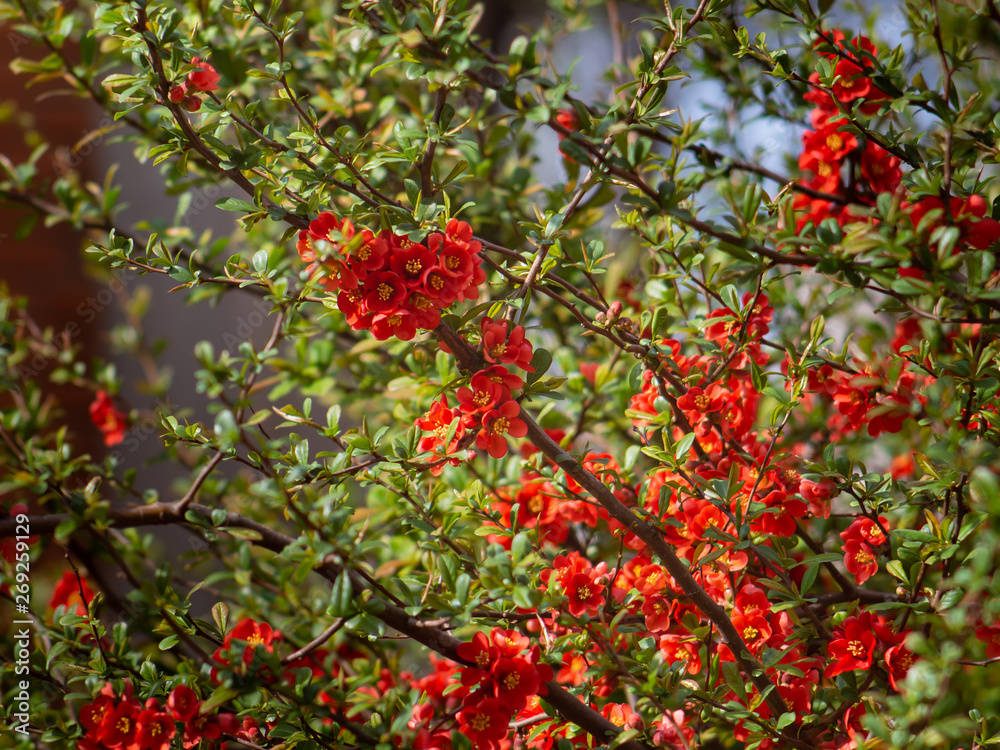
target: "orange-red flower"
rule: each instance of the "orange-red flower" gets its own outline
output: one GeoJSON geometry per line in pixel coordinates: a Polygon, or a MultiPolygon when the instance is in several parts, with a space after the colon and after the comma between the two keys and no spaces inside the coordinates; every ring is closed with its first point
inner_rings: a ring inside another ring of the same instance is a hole
{"type": "Polygon", "coordinates": [[[520,407],[516,401],[510,400],[484,413],[481,422],[482,428],[476,437],[477,448],[484,449],[494,458],[501,458],[506,455],[508,450],[507,435],[517,438],[522,437],[527,434],[527,425],[520,417],[520,407]]]}
{"type": "Polygon", "coordinates": [[[824,672],[824,676],[828,678],[835,676],[844,672],[859,669],[867,669],[871,666],[876,643],[876,637],[874,632],[863,624],[859,618],[851,617],[844,621],[840,636],[830,641],[827,648],[827,653],[830,663],[824,672]]]}
{"type": "Polygon", "coordinates": [[[476,750],[497,750],[500,746],[500,741],[507,737],[509,716],[496,699],[485,698],[474,704],[466,706],[458,713],[459,728],[461,732],[467,736],[476,750]]]}
{"type": "Polygon", "coordinates": [[[75,573],[70,570],[65,570],[56,585],[49,603],[49,608],[54,610],[60,607],[65,607],[67,611],[72,611],[81,616],[87,616],[89,605],[95,595],[82,577],[78,580],[75,573]]]}
{"type": "Polygon", "coordinates": [[[196,91],[203,92],[213,91],[219,88],[218,83],[220,76],[214,67],[210,64],[206,62],[201,62],[197,56],[191,60],[196,69],[188,73],[187,80],[187,84],[196,91]]]}
{"type": "Polygon", "coordinates": [[[105,444],[110,447],[122,442],[129,427],[129,417],[127,413],[115,407],[114,403],[110,395],[103,390],[99,390],[89,408],[90,417],[95,426],[102,432],[105,444]]]}

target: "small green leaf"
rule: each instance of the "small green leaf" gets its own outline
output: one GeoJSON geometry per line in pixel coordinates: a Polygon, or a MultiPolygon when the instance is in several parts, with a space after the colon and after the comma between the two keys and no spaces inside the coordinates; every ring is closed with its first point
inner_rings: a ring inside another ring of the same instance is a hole
{"type": "Polygon", "coordinates": [[[215,206],[225,211],[244,212],[258,212],[260,209],[254,204],[241,199],[231,198],[225,198],[216,201],[215,206]]]}
{"type": "Polygon", "coordinates": [[[331,602],[326,611],[328,615],[335,617],[344,617],[354,612],[353,602],[353,589],[347,571],[343,570],[335,581],[331,591],[331,602]]]}
{"type": "Polygon", "coordinates": [[[225,635],[227,631],[228,620],[230,615],[230,609],[227,603],[219,602],[212,607],[212,617],[221,635],[225,635]]]}

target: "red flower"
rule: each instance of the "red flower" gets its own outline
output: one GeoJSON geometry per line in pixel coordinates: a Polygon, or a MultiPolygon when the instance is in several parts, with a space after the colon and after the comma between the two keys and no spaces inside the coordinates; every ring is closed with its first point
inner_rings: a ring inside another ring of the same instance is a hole
{"type": "Polygon", "coordinates": [[[128,746],[132,744],[137,730],[136,718],[139,711],[138,706],[134,701],[124,700],[116,706],[114,710],[107,715],[102,723],[98,741],[111,748],[119,746],[128,746]]]}
{"type": "Polygon", "coordinates": [[[603,593],[605,587],[587,573],[576,573],[565,582],[565,592],[569,600],[568,611],[573,617],[578,617],[587,612],[595,612],[606,602],[603,593]]]}
{"type": "Polygon", "coordinates": [[[206,714],[202,714],[193,717],[184,724],[183,748],[187,749],[196,747],[202,740],[206,740],[210,743],[221,737],[223,729],[219,722],[218,717],[206,714]]]}
{"type": "Polygon", "coordinates": [[[497,700],[489,698],[484,698],[473,705],[465,706],[458,714],[459,730],[469,738],[474,748],[482,750],[497,750],[500,746],[500,741],[507,737],[508,730],[509,714],[501,707],[497,700]]]}
{"type": "Polygon", "coordinates": [[[357,269],[349,266],[344,247],[367,247],[373,235],[367,230],[362,230],[362,240],[355,240],[355,228],[349,220],[341,220],[330,212],[322,212],[311,222],[307,231],[300,232],[296,247],[302,260],[312,264],[310,270],[320,270],[323,275],[324,285],[333,292],[354,289],[359,283],[358,270],[364,275],[368,274],[362,263],[357,269]]]}
{"type": "MultiPolygon", "coordinates": [[[[555,121],[563,128],[571,133],[579,130],[580,126],[579,117],[574,109],[563,109],[558,111],[555,117],[555,121]]],[[[567,136],[557,131],[560,141],[567,136]]]]}
{"type": "Polygon", "coordinates": [[[252,646],[263,645],[269,648],[275,639],[281,636],[266,623],[260,623],[250,618],[244,618],[233,629],[226,634],[223,645],[229,646],[234,640],[243,641],[252,646]]]}
{"type": "Polygon", "coordinates": [[[495,627],[490,630],[490,641],[496,648],[500,656],[510,658],[518,656],[530,647],[530,640],[525,636],[515,630],[511,630],[495,627]]]}
{"type": "Polygon", "coordinates": [[[255,650],[259,647],[263,647],[269,654],[274,651],[274,640],[280,640],[280,632],[272,630],[271,626],[266,623],[260,623],[250,618],[245,618],[226,634],[222,647],[216,650],[213,658],[222,665],[229,665],[228,659],[223,656],[223,652],[233,648],[234,641],[247,643],[242,655],[243,666],[249,666],[254,658],[255,650]]]}
{"type": "Polygon", "coordinates": [[[523,385],[523,379],[515,373],[509,372],[507,368],[502,365],[493,365],[480,372],[496,383],[501,384],[511,391],[519,390],[523,385]]]}
{"type": "Polygon", "coordinates": [[[824,676],[829,678],[847,671],[870,668],[876,643],[876,637],[873,631],[865,626],[858,618],[852,617],[844,621],[841,637],[830,641],[827,648],[827,653],[830,663],[824,672],[824,676]]]}
{"type": "Polygon", "coordinates": [[[658,565],[649,563],[637,571],[634,586],[639,592],[645,596],[653,596],[657,595],[664,590],[667,584],[667,575],[664,569],[658,565]]]}
{"type": "MultiPolygon", "coordinates": [[[[840,176],[841,164],[836,160],[830,158],[823,153],[815,150],[803,152],[800,156],[798,163],[801,170],[811,172],[815,175],[814,179],[807,181],[807,186],[826,193],[835,193],[840,186],[840,176]]],[[[802,204],[807,204],[812,208],[821,209],[817,212],[825,217],[831,208],[830,203],[824,200],[816,201],[803,196],[800,200],[802,204]]]]}
{"type": "Polygon", "coordinates": [[[137,731],[135,745],[139,750],[169,750],[171,740],[176,732],[174,720],[169,714],[152,708],[147,708],[139,713],[137,720],[137,731]]]}
{"type": "Polygon", "coordinates": [[[368,229],[360,230],[361,242],[354,241],[350,242],[346,246],[349,250],[347,257],[347,262],[355,274],[362,279],[366,277],[368,272],[381,269],[385,263],[385,258],[389,249],[389,244],[382,234],[376,236],[368,229]]]}
{"type": "Polygon", "coordinates": [[[894,193],[900,185],[902,174],[900,168],[901,160],[897,157],[892,155],[872,141],[868,141],[861,157],[860,163],[862,175],[868,180],[873,192],[878,193],[886,192],[894,193]]]}
{"type": "Polygon", "coordinates": [[[457,648],[458,657],[475,665],[475,668],[469,667],[463,670],[461,680],[464,685],[474,685],[481,681],[488,673],[493,663],[499,656],[499,650],[490,644],[490,640],[484,632],[477,632],[470,642],[460,644],[457,648]]]}
{"type": "Polygon", "coordinates": [[[618,727],[625,729],[642,727],[642,720],[632,709],[628,704],[608,703],[603,708],[602,713],[611,723],[618,727]]]}
{"type": "Polygon", "coordinates": [[[201,703],[194,690],[184,684],[176,686],[167,697],[166,705],[171,715],[178,721],[187,722],[198,713],[201,703]]]}
{"type": "Polygon", "coordinates": [[[878,563],[875,555],[868,545],[852,538],[844,544],[844,564],[847,569],[855,578],[857,584],[861,584],[878,571],[878,563]]]}
{"type": "Polygon", "coordinates": [[[767,618],[759,614],[747,614],[738,612],[733,614],[732,621],[734,626],[749,649],[754,652],[772,636],[772,630],[767,618]]]}
{"type": "Polygon", "coordinates": [[[672,664],[680,662],[684,665],[682,671],[686,671],[690,675],[698,674],[702,670],[702,665],[699,650],[699,643],[693,638],[680,635],[666,634],[660,637],[658,646],[666,661],[672,664]]]}
{"type": "Polygon", "coordinates": [[[198,56],[191,60],[196,69],[187,74],[187,82],[195,91],[206,92],[215,90],[219,88],[218,83],[220,76],[217,72],[214,67],[206,62],[200,62],[198,56]]]}
{"type": "Polygon", "coordinates": [[[367,310],[374,313],[388,313],[395,312],[407,296],[407,289],[401,278],[395,273],[391,271],[379,271],[369,275],[366,279],[363,289],[363,301],[367,310]]]}
{"type": "Polygon", "coordinates": [[[522,437],[527,434],[527,424],[519,418],[520,407],[516,401],[510,400],[483,414],[481,422],[482,428],[476,437],[476,446],[481,449],[486,449],[490,456],[500,459],[507,454],[508,448],[506,437],[507,433],[516,438],[522,437]]]}
{"type": "MultiPolygon", "coordinates": [[[[580,130],[580,123],[577,113],[572,109],[563,109],[558,112],[555,117],[555,122],[562,128],[569,132],[569,136],[580,130]]],[[[555,129],[559,142],[560,140],[559,151],[568,159],[573,160],[563,149],[562,141],[567,138],[567,134],[563,133],[559,128],[555,129]]]]}
{"type": "Polygon", "coordinates": [[[671,614],[673,607],[672,602],[664,597],[660,596],[651,596],[646,598],[641,609],[642,614],[645,616],[645,626],[648,631],[652,633],[664,632],[669,629],[671,622],[671,614]]]}
{"type": "MultiPolygon", "coordinates": [[[[459,411],[448,407],[446,398],[443,394],[439,401],[433,403],[430,410],[423,417],[416,420],[416,426],[425,431],[433,434],[421,438],[418,447],[421,452],[431,452],[437,455],[449,455],[456,451],[460,440],[465,436],[466,428],[459,411]],[[457,422],[452,440],[445,447],[445,441],[452,428],[453,422],[457,422]]],[[[444,467],[440,465],[431,469],[431,473],[436,476],[442,472],[444,467]]],[[[460,459],[454,457],[450,462],[456,466],[460,463],[460,459]]]]}
{"type": "Polygon", "coordinates": [[[774,308],[770,305],[768,296],[764,294],[757,295],[748,292],[743,295],[742,302],[745,309],[753,300],[754,304],[746,313],[747,322],[746,326],[747,336],[752,339],[761,338],[769,332],[769,324],[773,318],[774,308]]]}
{"type": "Polygon", "coordinates": [[[395,337],[403,341],[409,341],[415,336],[417,325],[416,317],[405,310],[396,310],[390,313],[380,313],[373,316],[371,321],[370,330],[377,340],[385,340],[391,337],[395,337]]]}
{"type": "Polygon", "coordinates": [[[517,326],[508,334],[508,324],[507,320],[495,321],[488,317],[484,317],[481,322],[482,337],[484,356],[487,361],[514,365],[528,372],[535,372],[530,364],[532,357],[532,345],[525,338],[524,326],[517,326]]]}
{"type": "Polygon", "coordinates": [[[846,530],[840,533],[841,538],[846,542],[852,539],[863,542],[872,547],[876,547],[885,544],[887,540],[883,529],[887,529],[889,525],[888,521],[885,517],[879,516],[878,523],[867,517],[856,518],[846,530]]]}
{"type": "Polygon", "coordinates": [[[910,667],[917,658],[903,645],[899,644],[890,647],[885,651],[884,660],[889,671],[889,680],[890,684],[894,690],[900,691],[898,681],[904,679],[910,667]]]}
{"type": "Polygon", "coordinates": [[[442,246],[439,255],[438,260],[441,273],[452,278],[461,280],[467,284],[474,271],[475,266],[472,257],[465,248],[455,244],[448,243],[442,246]]]}
{"type": "Polygon", "coordinates": [[[439,308],[446,308],[456,300],[467,282],[465,279],[449,276],[441,266],[433,265],[428,267],[420,281],[418,288],[439,308]]]}
{"type": "Polygon", "coordinates": [[[989,626],[983,625],[977,628],[974,635],[977,639],[986,643],[986,657],[989,659],[1000,657],[1000,624],[994,624],[989,626]]]}
{"type": "Polygon", "coordinates": [[[653,745],[667,750],[686,750],[694,747],[695,727],[687,725],[688,719],[683,709],[678,709],[665,713],[658,721],[653,724],[653,745]]]}
{"type": "Polygon", "coordinates": [[[725,400],[719,387],[711,384],[707,392],[699,386],[692,387],[684,395],[677,399],[677,405],[692,422],[701,422],[706,414],[720,411],[725,404],[725,400]]]}
{"type": "Polygon", "coordinates": [[[187,94],[186,85],[185,83],[180,83],[182,84],[171,87],[168,94],[168,100],[173,103],[181,103],[187,94]]]}
{"type": "Polygon", "coordinates": [[[440,323],[441,317],[441,311],[432,301],[429,297],[420,292],[411,292],[406,302],[407,308],[412,315],[418,328],[426,330],[430,330],[436,327],[440,323]]]}
{"type": "Polygon", "coordinates": [[[92,703],[85,706],[81,709],[79,716],[80,723],[87,729],[86,736],[91,739],[96,740],[100,733],[106,719],[114,713],[115,701],[113,697],[108,695],[99,695],[92,703]]]}
{"type": "MultiPolygon", "coordinates": [[[[389,265],[391,269],[400,277],[405,285],[412,289],[421,287],[425,274],[436,265],[437,258],[428,248],[421,244],[411,243],[407,247],[393,250],[389,265]]],[[[429,287],[427,291],[429,296],[433,296],[429,287]]]]}
{"type": "Polygon", "coordinates": [[[839,381],[837,390],[833,395],[833,400],[839,412],[848,418],[851,429],[858,430],[864,423],[865,417],[871,406],[872,377],[867,375],[858,375],[839,381]]]}
{"type": "Polygon", "coordinates": [[[129,426],[129,417],[127,413],[116,408],[112,399],[105,391],[99,390],[89,408],[89,412],[93,423],[103,434],[105,445],[112,446],[121,443],[129,426]]]}
{"type": "Polygon", "coordinates": [[[516,712],[525,707],[528,697],[537,693],[540,684],[535,666],[523,658],[508,658],[502,657],[493,664],[490,674],[494,684],[495,695],[499,704],[511,712],[516,712]]]}
{"type": "Polygon", "coordinates": [[[857,147],[857,140],[853,135],[839,130],[842,120],[828,123],[814,131],[807,131],[803,135],[803,150],[807,152],[815,152],[818,157],[830,162],[839,162],[857,147]]]}
{"type": "Polygon", "coordinates": [[[363,296],[361,290],[356,288],[340,291],[337,297],[337,307],[345,316],[349,325],[356,330],[361,330],[369,328],[374,317],[374,313],[367,312],[363,304],[363,296]]]}
{"type": "Polygon", "coordinates": [[[78,580],[74,571],[68,570],[63,572],[62,576],[56,584],[48,607],[53,610],[57,609],[61,606],[83,617],[87,617],[89,605],[95,595],[82,577],[78,580]],[[81,588],[83,593],[83,598],[81,598],[81,588]]]}
{"type": "Polygon", "coordinates": [[[502,379],[498,382],[490,377],[488,371],[480,371],[473,375],[470,381],[470,387],[459,388],[456,393],[460,407],[463,412],[471,414],[485,412],[495,408],[500,404],[510,400],[511,394],[509,389],[502,383],[502,379]]]}

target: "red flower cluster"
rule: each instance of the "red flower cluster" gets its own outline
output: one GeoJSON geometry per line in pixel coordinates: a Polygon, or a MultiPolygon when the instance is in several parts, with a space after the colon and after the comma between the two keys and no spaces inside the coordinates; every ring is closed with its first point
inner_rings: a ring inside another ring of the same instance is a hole
{"type": "Polygon", "coordinates": [[[421,701],[415,706],[407,727],[417,732],[413,742],[413,750],[451,750],[451,731],[444,723],[434,721],[434,717],[446,715],[455,716],[465,698],[469,693],[469,689],[462,684],[458,677],[461,666],[457,663],[430,653],[429,657],[434,671],[425,677],[411,680],[411,687],[421,694],[421,701]]]}
{"type": "Polygon", "coordinates": [[[866,517],[859,517],[844,531],[840,535],[844,542],[843,546],[845,567],[855,578],[857,584],[861,584],[878,571],[877,549],[888,542],[882,529],[888,529],[888,521],[880,515],[878,522],[866,517]]]}
{"type": "MultiPolygon", "coordinates": [[[[239,675],[252,675],[270,684],[280,679],[293,686],[302,680],[299,670],[308,669],[313,682],[339,677],[342,668],[339,659],[350,660],[361,657],[361,653],[344,644],[335,651],[319,648],[306,655],[280,666],[280,672],[273,672],[271,666],[278,663],[268,658],[283,639],[281,632],[273,629],[269,624],[245,618],[226,634],[222,646],[213,653],[213,660],[216,665],[211,671],[211,679],[217,683],[222,682],[221,668],[227,668],[239,675]]],[[[351,720],[357,715],[357,710],[349,706],[339,707],[333,697],[323,689],[316,696],[317,702],[333,711],[340,710],[351,720]]],[[[372,687],[361,687],[357,692],[374,697],[378,695],[372,687]]],[[[322,717],[324,723],[333,723],[332,717],[322,717]]]]}
{"type": "Polygon", "coordinates": [[[394,336],[402,340],[411,340],[418,329],[431,330],[440,323],[441,311],[458,301],[477,298],[479,285],[486,279],[480,254],[481,244],[473,239],[472,230],[467,223],[452,219],[443,233],[431,233],[421,244],[386,230],[377,235],[366,229],[357,229],[350,220],[338,218],[330,212],[322,212],[300,235],[296,246],[302,260],[310,264],[310,271],[321,273],[324,287],[337,294],[337,304],[354,330],[370,330],[377,339],[384,340],[394,336]]]}
{"type": "MultiPolygon", "coordinates": [[[[481,322],[482,355],[491,365],[473,374],[468,387],[459,388],[456,393],[459,404],[457,408],[450,408],[444,395],[433,404],[429,412],[414,422],[419,429],[432,434],[421,439],[419,449],[447,459],[454,465],[458,465],[459,459],[453,456],[468,430],[477,429],[476,446],[487,451],[493,458],[501,458],[508,453],[507,435],[518,438],[527,434],[527,425],[520,417],[520,406],[511,393],[524,386],[522,378],[508,370],[507,365],[516,366],[528,372],[534,372],[531,362],[533,355],[532,345],[525,337],[524,326],[516,326],[508,333],[509,323],[505,320],[496,321],[485,316],[481,322]]],[[[432,468],[432,473],[439,474],[443,467],[443,462],[432,468]]]]}
{"type": "Polygon", "coordinates": [[[828,678],[848,671],[871,668],[878,650],[883,650],[883,661],[889,673],[889,681],[894,690],[899,690],[898,681],[903,679],[916,657],[903,644],[908,633],[896,633],[892,623],[863,610],[858,616],[847,617],[833,633],[833,638],[827,645],[828,665],[823,675],[828,678]]]}
{"type": "MultiPolygon", "coordinates": [[[[842,131],[841,106],[849,110],[860,100],[860,112],[873,115],[888,95],[876,88],[869,77],[873,70],[869,55],[873,58],[878,50],[865,36],[858,36],[852,43],[858,52],[851,52],[845,47],[843,34],[835,30],[832,37],[837,51],[820,53],[831,60],[836,60],[835,73],[839,77],[828,92],[819,86],[819,73],[813,73],[809,78],[813,86],[804,98],[816,106],[810,117],[814,129],[803,134],[803,150],[799,158],[800,169],[813,174],[803,185],[825,193],[842,194],[844,166],[857,163],[859,174],[849,182],[865,203],[874,204],[874,197],[883,192],[895,193],[901,180],[900,160],[870,140],[858,154],[859,144],[854,135],[842,131]],[[856,155],[852,162],[847,158],[856,155]]],[[[802,212],[796,223],[799,231],[809,223],[817,225],[826,218],[833,217],[842,225],[859,220],[845,204],[798,194],[794,206],[802,212]]]]}
{"type": "Polygon", "coordinates": [[[530,640],[516,631],[493,628],[488,636],[479,631],[470,642],[458,646],[458,656],[473,665],[461,671],[461,684],[470,687],[478,685],[477,689],[464,697],[458,716],[459,730],[469,738],[474,748],[496,750],[507,736],[510,720],[520,712],[527,710],[536,713],[529,699],[546,693],[545,683],[553,678],[553,669],[542,662],[539,646],[530,646],[530,640]]]}
{"type": "Polygon", "coordinates": [[[927,398],[917,391],[933,381],[925,377],[919,378],[908,369],[908,360],[897,360],[900,368],[899,374],[893,378],[887,377],[886,366],[860,363],[861,372],[834,370],[830,364],[808,371],[807,391],[833,403],[839,413],[831,415],[827,423],[834,437],[850,434],[865,426],[870,437],[876,437],[884,432],[895,433],[900,432],[905,421],[911,418],[913,404],[924,405],[927,398]]]}
{"type": "Polygon", "coordinates": [[[194,57],[191,62],[195,67],[187,76],[186,80],[179,84],[171,87],[168,94],[169,101],[180,104],[191,113],[200,109],[202,102],[201,98],[189,92],[210,92],[219,88],[218,83],[220,76],[214,67],[206,62],[201,62],[198,57],[194,57]]]}
{"type": "Polygon", "coordinates": [[[813,86],[804,98],[815,105],[819,111],[837,112],[841,106],[851,110],[855,103],[861,101],[860,109],[864,114],[871,115],[877,112],[882,101],[888,99],[889,95],[875,87],[869,76],[873,69],[872,61],[877,56],[877,49],[868,38],[859,35],[850,43],[856,51],[849,50],[845,43],[846,36],[839,30],[834,30],[828,38],[820,39],[818,44],[828,49],[819,53],[824,57],[836,62],[834,68],[835,82],[828,93],[817,86],[819,82],[819,73],[812,73],[809,80],[813,86]]]}
{"type": "Polygon", "coordinates": [[[110,447],[121,443],[129,427],[129,414],[116,408],[110,395],[103,390],[99,390],[89,408],[90,417],[95,426],[102,432],[105,444],[110,447]]]}
{"type": "Polygon", "coordinates": [[[63,606],[68,612],[72,611],[85,618],[88,614],[88,607],[94,596],[93,592],[88,585],[85,579],[80,578],[79,583],[75,573],[70,570],[65,570],[56,585],[48,605],[53,611],[63,606]],[[81,588],[83,595],[81,599],[81,588]]]}
{"type": "MultiPolygon", "coordinates": [[[[835,48],[820,54],[836,62],[834,71],[837,79],[828,92],[819,86],[819,73],[812,73],[810,80],[814,86],[805,96],[806,100],[816,105],[810,116],[813,129],[803,134],[803,150],[799,158],[799,167],[813,176],[802,182],[804,186],[835,195],[844,195],[844,165],[857,165],[857,173],[851,174],[852,200],[864,205],[874,205],[878,193],[895,193],[899,190],[902,176],[900,159],[869,140],[861,150],[855,136],[841,130],[844,116],[841,107],[850,110],[860,101],[859,112],[873,115],[888,97],[872,83],[870,76],[873,71],[872,61],[877,53],[875,46],[864,36],[858,36],[852,43],[857,52],[848,50],[843,33],[836,31],[831,35],[835,48]]],[[[957,253],[969,248],[986,249],[1000,238],[1000,222],[986,217],[987,205],[983,196],[974,195],[966,199],[951,197],[946,212],[944,202],[937,196],[922,197],[911,204],[904,202],[903,209],[908,208],[913,226],[928,234],[946,222],[959,228],[960,234],[952,252],[957,253]],[[924,224],[924,219],[931,211],[934,215],[924,224]]],[[[800,212],[796,228],[801,232],[809,223],[817,227],[824,219],[833,217],[841,226],[867,220],[851,212],[849,204],[798,194],[793,207],[800,212]]],[[[922,276],[919,270],[905,268],[900,271],[907,276],[922,276]]]]}
{"type": "MultiPolygon", "coordinates": [[[[986,217],[988,207],[985,198],[980,195],[973,195],[965,199],[953,197],[949,200],[948,209],[950,216],[949,223],[959,228],[959,237],[952,250],[953,255],[969,248],[985,250],[1000,238],[1000,221],[986,217]]],[[[909,214],[913,226],[929,234],[939,227],[945,225],[945,207],[942,200],[935,196],[927,196],[914,201],[909,207],[909,214]]],[[[912,269],[903,275],[918,275],[912,269]]]]}
{"type": "Polygon", "coordinates": [[[124,694],[117,699],[110,684],[106,684],[93,702],[82,707],[78,719],[87,732],[77,743],[77,750],[169,750],[178,731],[177,722],[182,724],[182,745],[186,750],[206,741],[206,750],[217,747],[219,738],[225,733],[250,742],[259,736],[260,732],[255,721],[247,717],[241,724],[233,713],[210,713],[201,711],[201,703],[193,689],[185,685],[177,685],[168,696],[164,707],[157,699],[151,698],[142,703],[132,698],[132,685],[126,682],[124,694]]]}

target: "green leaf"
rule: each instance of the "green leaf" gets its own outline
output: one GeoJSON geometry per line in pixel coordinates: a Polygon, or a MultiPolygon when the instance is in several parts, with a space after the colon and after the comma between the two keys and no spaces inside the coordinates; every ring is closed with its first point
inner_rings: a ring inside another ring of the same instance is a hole
{"type": "Polygon", "coordinates": [[[695,440],[695,433],[693,432],[687,434],[676,443],[674,447],[674,457],[678,462],[687,457],[695,440]]]}
{"type": "Polygon", "coordinates": [[[212,617],[218,629],[220,634],[225,635],[227,631],[228,620],[230,615],[230,607],[224,602],[217,602],[212,608],[212,617]]]}
{"type": "Polygon", "coordinates": [[[547,350],[543,348],[535,349],[531,363],[535,372],[529,372],[526,377],[525,381],[527,385],[531,385],[537,381],[547,372],[551,365],[553,360],[551,353],[547,350]]]}
{"type": "Polygon", "coordinates": [[[217,708],[239,695],[240,690],[236,688],[221,686],[212,693],[209,698],[201,703],[199,710],[199,714],[204,716],[209,714],[217,708]]]}
{"type": "Polygon", "coordinates": [[[791,567],[815,565],[830,562],[836,562],[843,559],[843,555],[839,553],[824,553],[802,561],[791,567]]]}
{"type": "Polygon", "coordinates": [[[355,608],[353,606],[353,589],[347,571],[343,570],[335,581],[331,591],[331,601],[326,611],[327,614],[334,617],[343,617],[352,614],[355,608]]]}
{"type": "Polygon", "coordinates": [[[225,198],[216,201],[215,206],[220,209],[228,211],[257,213],[260,210],[257,206],[244,200],[233,198],[225,198]]]}

